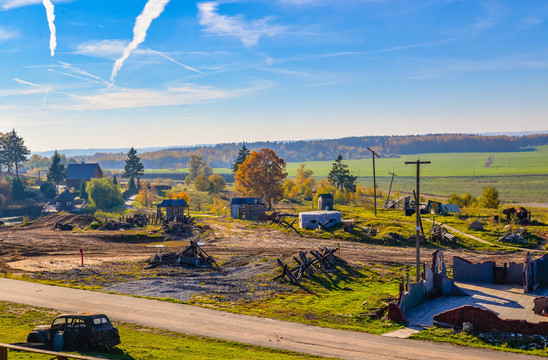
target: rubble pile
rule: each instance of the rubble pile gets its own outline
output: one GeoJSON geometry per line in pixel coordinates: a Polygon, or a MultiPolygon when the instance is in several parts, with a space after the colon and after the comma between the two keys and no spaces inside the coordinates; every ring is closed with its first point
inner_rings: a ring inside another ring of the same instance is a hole
{"type": "Polygon", "coordinates": [[[180,253],[170,252],[162,253],[162,249],[158,250],[158,253],[148,259],[146,269],[157,267],[161,265],[175,266],[188,265],[198,267],[207,267],[214,266],[218,267],[214,259],[210,256],[199,246],[197,241],[190,241],[190,244],[180,253]]]}
{"type": "Polygon", "coordinates": [[[518,231],[516,232],[509,232],[497,240],[497,241],[506,243],[517,244],[523,244],[527,243],[523,236],[526,235],[526,231],[518,231]]]}

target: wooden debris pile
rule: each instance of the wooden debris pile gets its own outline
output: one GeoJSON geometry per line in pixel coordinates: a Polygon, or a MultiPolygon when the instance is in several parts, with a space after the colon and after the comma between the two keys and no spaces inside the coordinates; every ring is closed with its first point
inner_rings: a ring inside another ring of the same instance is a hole
{"type": "Polygon", "coordinates": [[[177,215],[179,216],[172,217],[163,220],[162,226],[164,233],[175,233],[178,235],[191,236],[194,230],[201,231],[200,227],[195,224],[194,225],[195,219],[194,217],[182,215],[177,215]]]}
{"type": "Polygon", "coordinates": [[[455,236],[447,231],[442,225],[443,224],[435,224],[428,232],[431,241],[435,241],[439,243],[444,242],[454,242],[455,238],[455,236]]]}
{"type": "Polygon", "coordinates": [[[269,215],[265,215],[259,218],[258,218],[256,222],[261,223],[276,224],[286,229],[291,229],[295,231],[299,235],[301,235],[294,225],[298,220],[298,215],[294,214],[273,212],[273,213],[269,215]],[[292,220],[287,218],[293,218],[295,217],[297,218],[292,220]]]}
{"type": "Polygon", "coordinates": [[[287,278],[291,283],[300,284],[301,277],[305,274],[311,277],[318,273],[327,273],[337,271],[337,266],[344,263],[345,261],[333,254],[339,249],[335,248],[330,249],[326,247],[318,251],[312,250],[310,251],[311,257],[308,257],[306,251],[300,251],[299,256],[292,257],[296,264],[297,265],[291,268],[281,260],[277,259],[278,264],[282,269],[282,274],[274,278],[274,280],[287,278]]]}
{"type": "Polygon", "coordinates": [[[149,269],[163,265],[173,266],[188,265],[198,267],[208,267],[213,266],[218,267],[218,266],[212,256],[210,256],[199,246],[197,241],[190,241],[190,244],[180,253],[172,252],[162,253],[162,249],[158,250],[157,254],[148,259],[145,269],[149,269]]]}
{"type": "Polygon", "coordinates": [[[67,223],[56,222],[55,227],[54,225],[54,230],[69,231],[73,230],[74,228],[75,227],[71,224],[67,223]]]}

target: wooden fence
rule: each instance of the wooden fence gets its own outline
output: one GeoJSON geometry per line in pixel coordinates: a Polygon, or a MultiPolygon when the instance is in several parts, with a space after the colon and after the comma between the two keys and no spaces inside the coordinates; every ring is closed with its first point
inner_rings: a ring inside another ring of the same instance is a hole
{"type": "Polygon", "coordinates": [[[47,350],[37,349],[15,345],[0,343],[0,360],[8,360],[8,349],[14,350],[16,351],[34,353],[44,355],[55,356],[52,358],[49,357],[45,359],[49,359],[66,360],[72,359],[87,360],[105,360],[100,358],[69,354],[65,353],[51,351],[47,350]]]}

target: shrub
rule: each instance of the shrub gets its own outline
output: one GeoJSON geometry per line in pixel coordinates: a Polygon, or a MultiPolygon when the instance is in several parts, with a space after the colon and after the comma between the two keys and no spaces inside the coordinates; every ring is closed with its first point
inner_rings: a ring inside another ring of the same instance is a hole
{"type": "Polygon", "coordinates": [[[105,210],[121,205],[124,203],[121,192],[118,186],[113,184],[109,178],[101,178],[99,179],[93,179],[88,182],[86,186],[86,191],[90,200],[90,204],[98,209],[105,210]]]}
{"type": "Polygon", "coordinates": [[[20,200],[24,199],[25,195],[25,192],[23,184],[19,179],[15,178],[14,177],[12,184],[12,198],[15,200],[20,200]]]}
{"type": "Polygon", "coordinates": [[[194,183],[195,190],[200,191],[207,191],[210,189],[211,183],[205,175],[201,174],[202,175],[199,175],[195,178],[194,183]]]}
{"type": "Polygon", "coordinates": [[[483,191],[483,195],[481,199],[481,203],[483,207],[488,208],[497,209],[499,205],[499,196],[498,192],[495,187],[491,186],[487,186],[489,187],[485,187],[483,191]]]}
{"type": "Polygon", "coordinates": [[[56,195],[56,190],[55,185],[49,182],[45,182],[40,185],[40,190],[43,195],[48,199],[51,199],[55,197],[56,195]]]}

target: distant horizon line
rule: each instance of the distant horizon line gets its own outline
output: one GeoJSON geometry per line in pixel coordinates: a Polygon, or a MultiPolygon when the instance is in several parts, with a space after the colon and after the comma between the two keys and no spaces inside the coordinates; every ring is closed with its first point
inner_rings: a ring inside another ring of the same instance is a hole
{"type": "MultiPolygon", "coordinates": [[[[354,137],[365,137],[406,136],[450,135],[465,135],[488,136],[522,136],[548,133],[548,130],[543,130],[539,131],[518,131],[496,132],[470,133],[432,133],[418,134],[396,135],[370,135],[348,136],[337,138],[317,138],[293,140],[265,140],[243,141],[222,142],[205,144],[176,145],[164,146],[153,146],[136,148],[137,152],[140,153],[151,151],[157,151],[171,149],[187,148],[213,146],[224,144],[243,144],[263,142],[280,143],[285,143],[303,141],[312,141],[335,140],[354,137]]],[[[38,151],[31,151],[31,155],[50,156],[56,151],[61,154],[72,157],[77,156],[89,156],[92,151],[93,154],[103,152],[107,153],[126,152],[132,147],[111,148],[78,148],[58,149],[38,151]],[[83,152],[80,154],[75,152],[83,152]]]]}

